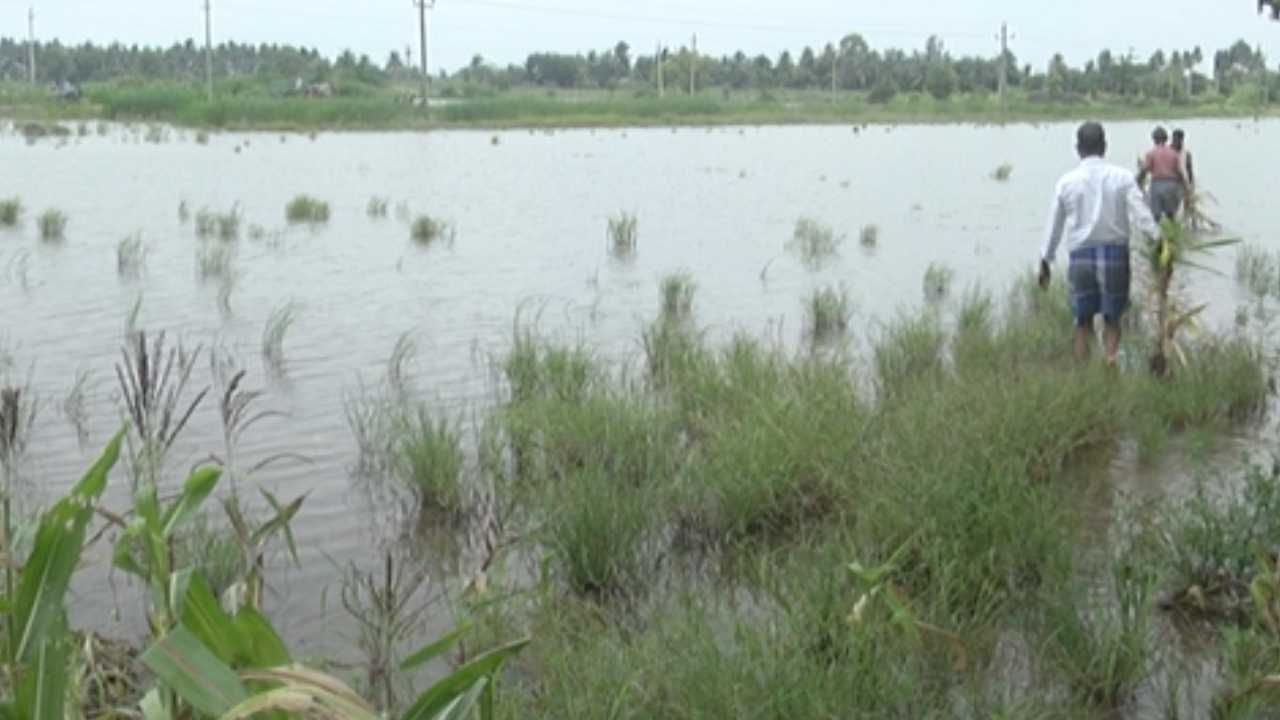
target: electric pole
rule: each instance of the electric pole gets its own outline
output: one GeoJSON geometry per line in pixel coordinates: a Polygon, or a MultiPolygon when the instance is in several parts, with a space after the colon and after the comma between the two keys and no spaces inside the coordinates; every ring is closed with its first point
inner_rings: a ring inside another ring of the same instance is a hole
{"type": "Polygon", "coordinates": [[[696,72],[698,56],[697,45],[697,37],[695,33],[692,38],[692,51],[690,67],[690,96],[696,95],[696,72]]]}
{"type": "Polygon", "coordinates": [[[1001,50],[998,65],[998,92],[1002,113],[1007,107],[1007,96],[1008,68],[1007,64],[1008,54],[1008,27],[1007,22],[1002,24],[999,38],[1001,45],[1001,50]]]}
{"type": "Polygon", "coordinates": [[[28,63],[29,80],[32,85],[35,85],[37,76],[35,54],[35,40],[34,23],[35,19],[34,8],[32,5],[29,9],[28,63]]]}
{"type": "Polygon", "coordinates": [[[658,43],[656,51],[655,58],[657,73],[657,87],[659,98],[665,97],[663,58],[663,49],[661,43],[658,43]]]}
{"type": "Polygon", "coordinates": [[[427,104],[430,80],[428,66],[428,43],[427,20],[427,11],[434,7],[435,0],[414,0],[419,10],[420,51],[421,93],[424,108],[427,104]]]}
{"type": "Polygon", "coordinates": [[[208,102],[212,103],[214,98],[213,83],[212,29],[212,25],[211,0],[205,0],[204,9],[205,13],[206,45],[205,51],[206,61],[206,92],[208,102]]]}

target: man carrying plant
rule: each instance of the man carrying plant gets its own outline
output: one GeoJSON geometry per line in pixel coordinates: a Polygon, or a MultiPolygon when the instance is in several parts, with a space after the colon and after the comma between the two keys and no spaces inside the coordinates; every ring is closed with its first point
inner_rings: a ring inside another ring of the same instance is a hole
{"type": "Polygon", "coordinates": [[[1078,361],[1087,360],[1094,338],[1094,318],[1101,313],[1104,319],[1105,360],[1108,366],[1115,366],[1121,337],[1121,319],[1129,304],[1131,272],[1129,242],[1132,224],[1149,237],[1158,237],[1159,228],[1132,174],[1104,161],[1107,146],[1104,128],[1094,121],[1080,126],[1077,135],[1077,150],[1082,162],[1058,182],[1050,213],[1047,241],[1041,257],[1039,279],[1041,287],[1047,289],[1059,245],[1065,242],[1070,258],[1068,273],[1075,324],[1074,353],[1078,361]]]}

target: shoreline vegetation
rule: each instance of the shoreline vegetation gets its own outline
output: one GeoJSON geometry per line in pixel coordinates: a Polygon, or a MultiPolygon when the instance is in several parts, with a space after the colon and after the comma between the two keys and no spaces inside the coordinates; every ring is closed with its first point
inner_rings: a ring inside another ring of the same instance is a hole
{"type": "MultiPolygon", "coordinates": [[[[515,91],[481,97],[434,97],[427,108],[417,107],[391,91],[356,97],[280,97],[256,94],[220,95],[211,103],[195,89],[175,84],[153,84],[88,86],[83,100],[68,103],[15,84],[0,84],[0,116],[20,124],[95,121],[164,123],[197,129],[263,131],[364,130],[398,131],[822,125],[898,125],[921,124],[1019,124],[1097,119],[1107,121],[1277,117],[1280,108],[1218,97],[1176,103],[1142,98],[1101,97],[1097,99],[1044,100],[1013,91],[1003,105],[996,94],[987,92],[957,94],[941,100],[926,93],[901,93],[884,102],[873,102],[870,93],[851,91],[836,95],[807,91],[769,93],[708,91],[699,95],[659,97],[651,94],[601,90],[515,91]]],[[[58,135],[47,130],[39,135],[58,135]]]]}

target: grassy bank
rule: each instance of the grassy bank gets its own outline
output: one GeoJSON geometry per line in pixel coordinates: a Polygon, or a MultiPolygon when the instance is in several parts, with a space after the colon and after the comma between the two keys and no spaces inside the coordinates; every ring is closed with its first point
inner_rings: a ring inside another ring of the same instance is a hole
{"type": "Polygon", "coordinates": [[[195,127],[262,130],[509,128],[897,123],[1034,122],[1096,118],[1112,120],[1271,115],[1275,108],[1213,97],[1181,105],[1130,98],[1108,97],[1065,102],[1014,93],[1004,107],[993,94],[956,95],[943,101],[921,93],[903,93],[883,103],[873,103],[865,93],[845,92],[834,97],[818,92],[738,93],[711,91],[696,96],[676,95],[661,98],[645,93],[614,93],[602,91],[514,91],[471,98],[435,99],[429,109],[416,108],[392,89],[332,98],[282,97],[236,84],[218,92],[212,103],[198,89],[178,84],[133,84],[89,85],[84,102],[63,103],[18,85],[0,87],[0,112],[16,119],[49,121],[100,118],[123,121],[163,122],[195,127]]]}
{"type": "MultiPolygon", "coordinates": [[[[406,337],[397,343],[382,383],[349,396],[346,413],[359,449],[358,471],[408,500],[413,528],[438,527],[454,541],[432,550],[461,568],[448,590],[463,632],[414,654],[404,633],[436,605],[419,596],[427,571],[388,554],[384,571],[351,571],[333,580],[359,627],[360,666],[317,663],[335,675],[263,673],[294,661],[269,620],[267,551],[297,563],[290,525],[305,504],[256,489],[257,458],[243,457],[236,445],[261,416],[244,372],[215,358],[209,392],[194,372],[199,356],[133,333],[118,368],[129,442],[117,439],[74,498],[52,509],[18,573],[19,598],[48,597],[41,634],[53,638],[37,660],[15,646],[29,603],[2,614],[5,677],[51,678],[64,666],[85,680],[47,690],[91,711],[163,703],[177,716],[218,717],[242,700],[285,712],[343,701],[326,717],[373,717],[375,707],[409,719],[422,702],[467,700],[496,718],[1099,717],[1160,701],[1190,717],[1207,710],[1167,689],[1186,679],[1162,663],[1161,607],[1189,608],[1233,622],[1213,651],[1231,664],[1212,701],[1230,717],[1250,717],[1270,699],[1265,678],[1280,668],[1280,584],[1272,554],[1280,472],[1250,471],[1240,501],[1197,496],[1122,522],[1099,538],[1092,500],[1113,478],[1087,473],[1131,444],[1150,457],[1186,430],[1224,431],[1258,416],[1269,402],[1271,367],[1253,338],[1235,335],[1201,337],[1167,379],[1153,380],[1142,363],[1121,372],[1071,361],[1066,290],[1040,291],[1028,277],[1001,299],[976,290],[896,318],[872,334],[867,353],[848,352],[838,323],[796,352],[745,335],[712,347],[697,327],[695,280],[676,274],[655,290],[655,318],[640,339],[644,355],[619,366],[601,361],[588,346],[558,343],[516,323],[510,349],[496,364],[502,380],[471,441],[414,387],[406,369],[415,348],[406,337]],[[117,455],[137,491],[133,508],[108,508],[117,571],[139,578],[149,621],[146,649],[121,649],[106,670],[87,642],[53,620],[117,455]],[[182,484],[168,475],[165,455],[183,428],[162,420],[195,412],[207,396],[217,403],[227,445],[182,484]],[[418,694],[407,670],[457,645],[446,698],[418,694]],[[60,552],[57,587],[38,595],[46,545],[60,552]],[[227,517],[203,506],[217,493],[227,517]],[[201,690],[212,677],[220,693],[201,690]]],[[[0,462],[8,488],[31,428],[19,388],[0,393],[0,462]]],[[[1127,339],[1126,355],[1142,358],[1153,341],[1139,329],[1127,339]]],[[[282,340],[267,342],[262,352],[282,356],[282,340]]]]}

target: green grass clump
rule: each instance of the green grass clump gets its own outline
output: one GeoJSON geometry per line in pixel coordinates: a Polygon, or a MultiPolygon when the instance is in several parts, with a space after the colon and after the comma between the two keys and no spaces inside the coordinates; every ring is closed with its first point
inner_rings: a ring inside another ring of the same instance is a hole
{"type": "Polygon", "coordinates": [[[226,213],[220,213],[203,208],[195,214],[195,227],[197,236],[202,239],[217,238],[227,242],[233,241],[239,238],[242,218],[238,207],[234,207],[226,213]]]}
{"type": "Polygon", "coordinates": [[[816,291],[805,301],[806,319],[806,335],[814,342],[822,342],[844,335],[848,330],[852,314],[852,310],[847,292],[843,289],[827,287],[816,291]]]}
{"type": "Polygon", "coordinates": [[[396,423],[396,456],[394,467],[398,476],[413,492],[421,507],[434,509],[450,513],[458,513],[463,510],[465,498],[462,484],[464,460],[460,436],[456,427],[444,419],[436,420],[426,408],[418,408],[416,412],[410,411],[396,423]]]}
{"type": "Polygon", "coordinates": [[[638,248],[638,219],[636,215],[623,212],[608,220],[606,236],[610,253],[616,257],[623,258],[633,255],[638,248]]]}
{"type": "Polygon", "coordinates": [[[661,313],[663,317],[673,320],[686,320],[692,315],[693,300],[697,285],[691,274],[682,272],[666,276],[660,283],[661,307],[661,313]]]}
{"type": "Polygon", "coordinates": [[[878,246],[880,233],[878,226],[871,224],[863,227],[860,232],[860,244],[867,249],[872,249],[878,246]]]}
{"type": "Polygon", "coordinates": [[[875,384],[881,398],[888,398],[905,391],[912,386],[938,379],[944,367],[943,354],[945,335],[937,317],[929,312],[916,316],[904,316],[886,326],[878,343],[874,345],[873,362],[875,384]]]}
{"type": "Polygon", "coordinates": [[[1013,173],[1013,166],[1008,163],[1004,163],[996,168],[992,173],[992,178],[997,181],[1001,182],[1005,182],[1009,180],[1013,173]]]}
{"type": "Polygon", "coordinates": [[[793,235],[786,248],[799,256],[803,264],[811,271],[819,270],[838,255],[842,238],[838,238],[831,227],[810,218],[801,218],[796,224],[793,235]]]}
{"type": "Polygon", "coordinates": [[[420,215],[411,224],[411,238],[420,245],[430,245],[439,240],[449,238],[452,234],[452,229],[448,223],[426,215],[420,215]]]}
{"type": "Polygon", "coordinates": [[[147,250],[140,233],[136,233],[121,240],[117,245],[117,271],[119,275],[134,277],[140,275],[146,263],[147,250]]]}
{"type": "Polygon", "coordinates": [[[227,244],[206,244],[197,249],[197,268],[199,276],[202,280],[215,279],[226,281],[234,279],[234,248],[227,244]]]}
{"type": "Polygon", "coordinates": [[[330,207],[328,203],[306,195],[299,195],[289,202],[286,207],[286,218],[289,223],[303,223],[318,224],[328,222],[330,217],[330,207]]]}
{"type": "Polygon", "coordinates": [[[369,218],[378,219],[386,218],[388,214],[388,208],[390,202],[388,198],[375,196],[370,199],[365,210],[369,218]]]}
{"type": "Polygon", "coordinates": [[[66,215],[57,209],[48,209],[38,217],[38,226],[41,239],[47,242],[55,242],[64,239],[68,219],[66,215]]]}
{"type": "Polygon", "coordinates": [[[1280,293],[1280,254],[1270,252],[1256,244],[1251,243],[1240,246],[1237,255],[1235,269],[1235,277],[1237,282],[1259,298],[1280,293]]]}
{"type": "Polygon", "coordinates": [[[923,283],[923,290],[926,301],[932,303],[938,303],[945,299],[949,294],[954,275],[953,271],[944,265],[936,263],[930,263],[924,276],[923,283]]]}
{"type": "Polygon", "coordinates": [[[21,201],[17,198],[8,198],[0,200],[0,227],[13,228],[20,222],[22,211],[22,206],[21,201]]]}

